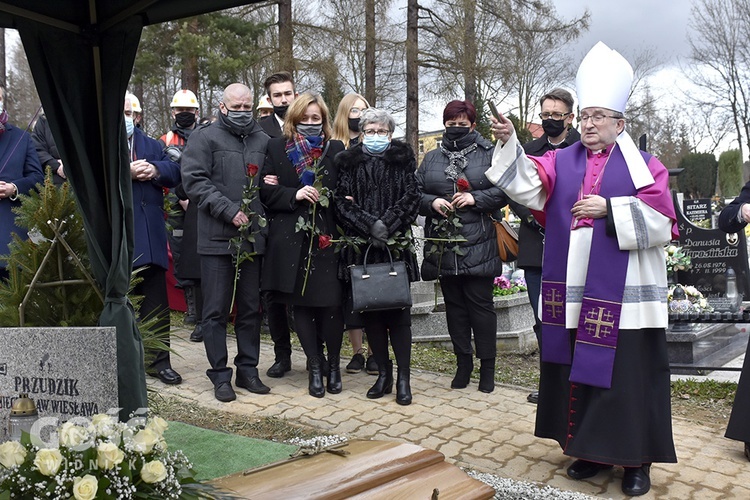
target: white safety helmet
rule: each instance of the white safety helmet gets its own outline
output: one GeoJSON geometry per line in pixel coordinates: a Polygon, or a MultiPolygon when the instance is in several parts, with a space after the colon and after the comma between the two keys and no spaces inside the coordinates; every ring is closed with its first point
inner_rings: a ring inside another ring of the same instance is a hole
{"type": "Polygon", "coordinates": [[[175,108],[198,108],[198,102],[196,97],[194,93],[189,90],[183,89],[174,94],[174,96],[171,102],[170,107],[175,108]]]}
{"type": "Polygon", "coordinates": [[[132,109],[132,111],[138,113],[142,113],[142,110],[139,99],[133,94],[128,94],[128,97],[131,103],[132,109]]]}

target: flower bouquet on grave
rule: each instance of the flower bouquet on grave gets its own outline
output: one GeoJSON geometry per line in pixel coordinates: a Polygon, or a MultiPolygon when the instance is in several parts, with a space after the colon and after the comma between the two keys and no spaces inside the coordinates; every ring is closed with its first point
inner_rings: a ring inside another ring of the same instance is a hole
{"type": "Polygon", "coordinates": [[[517,278],[510,280],[504,276],[499,276],[494,278],[493,289],[493,296],[501,296],[510,295],[527,291],[527,285],[524,278],[517,278]]]}

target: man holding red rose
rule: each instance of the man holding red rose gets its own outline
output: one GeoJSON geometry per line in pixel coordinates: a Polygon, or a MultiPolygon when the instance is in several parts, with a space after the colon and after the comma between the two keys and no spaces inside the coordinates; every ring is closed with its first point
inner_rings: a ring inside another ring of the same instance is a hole
{"type": "MultiPolygon", "coordinates": [[[[237,369],[236,384],[253,393],[264,394],[271,390],[260,381],[257,367],[260,348],[260,273],[262,256],[265,252],[266,234],[242,210],[243,193],[248,182],[258,183],[257,176],[252,175],[264,159],[268,137],[253,118],[253,98],[250,89],[242,84],[236,83],[228,86],[224,91],[220,108],[219,120],[212,125],[194,131],[182,156],[182,175],[183,185],[190,201],[198,206],[198,251],[201,256],[204,343],[210,367],[206,372],[213,384],[216,399],[225,403],[237,398],[231,383],[233,369],[227,366],[226,326],[234,290],[237,309],[235,324],[238,353],[234,360],[237,369]],[[242,251],[256,255],[253,259],[244,260],[240,265],[239,276],[235,283],[236,270],[233,255],[236,251],[230,240],[239,236],[239,228],[248,223],[252,224],[256,242],[243,241],[242,251]]],[[[263,214],[263,206],[256,198],[252,203],[254,213],[263,214]]]]}

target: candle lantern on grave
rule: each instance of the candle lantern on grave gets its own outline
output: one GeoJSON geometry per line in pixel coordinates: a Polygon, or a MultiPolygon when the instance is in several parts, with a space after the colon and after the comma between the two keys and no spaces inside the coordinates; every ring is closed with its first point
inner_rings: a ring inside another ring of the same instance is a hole
{"type": "Polygon", "coordinates": [[[21,393],[11,406],[10,414],[8,420],[8,435],[11,440],[21,441],[22,432],[30,433],[32,427],[38,418],[38,412],[34,401],[25,393],[21,393]]]}

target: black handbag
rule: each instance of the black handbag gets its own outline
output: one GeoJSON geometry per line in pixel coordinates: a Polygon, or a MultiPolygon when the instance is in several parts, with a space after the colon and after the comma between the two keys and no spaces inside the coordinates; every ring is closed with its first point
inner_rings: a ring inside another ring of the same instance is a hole
{"type": "Polygon", "coordinates": [[[386,248],[389,258],[389,263],[373,264],[368,265],[367,260],[371,245],[369,245],[365,253],[363,265],[351,266],[351,278],[353,311],[358,312],[366,312],[396,309],[401,309],[412,306],[412,300],[409,280],[405,263],[400,261],[394,262],[392,258],[390,250],[386,248]]]}

